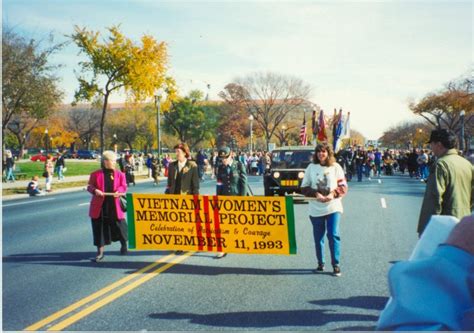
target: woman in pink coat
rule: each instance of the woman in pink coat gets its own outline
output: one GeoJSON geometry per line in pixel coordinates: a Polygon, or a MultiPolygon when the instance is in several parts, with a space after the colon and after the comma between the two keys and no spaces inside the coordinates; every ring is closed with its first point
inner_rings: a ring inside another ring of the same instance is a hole
{"type": "Polygon", "coordinates": [[[89,215],[92,220],[92,225],[94,245],[97,247],[97,255],[94,261],[99,262],[104,259],[104,247],[111,244],[111,242],[120,241],[121,245],[120,254],[127,255],[127,243],[128,238],[127,231],[127,225],[125,219],[125,215],[120,206],[119,197],[127,191],[125,175],[120,171],[115,169],[116,161],[116,154],[111,151],[105,151],[102,156],[103,165],[101,169],[93,172],[90,176],[87,190],[93,195],[90,204],[89,215]],[[115,193],[112,195],[104,195],[107,193],[115,193]]]}

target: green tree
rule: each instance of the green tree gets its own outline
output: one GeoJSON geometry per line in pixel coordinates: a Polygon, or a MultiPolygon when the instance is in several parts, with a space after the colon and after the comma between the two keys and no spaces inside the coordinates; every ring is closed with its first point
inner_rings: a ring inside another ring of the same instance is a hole
{"type": "Polygon", "coordinates": [[[88,100],[102,105],[102,114],[100,124],[100,150],[104,151],[105,139],[104,127],[106,120],[107,105],[111,94],[120,91],[124,91],[130,99],[137,101],[144,100],[153,96],[158,88],[165,84],[168,58],[166,42],[157,42],[152,36],[143,35],[141,39],[141,45],[134,44],[132,40],[126,37],[120,32],[119,27],[114,26],[107,29],[110,35],[105,41],[99,41],[100,33],[86,30],[75,25],[75,33],[70,37],[79,48],[81,53],[85,54],[88,60],[81,63],[81,75],[79,79],[79,87],[75,94],[75,101],[88,100]],[[84,75],[88,75],[87,79],[84,75]]]}
{"type": "Polygon", "coordinates": [[[186,142],[192,150],[200,143],[206,140],[209,140],[215,137],[216,130],[219,124],[219,114],[220,108],[218,104],[205,102],[195,98],[202,98],[203,94],[198,94],[195,90],[186,97],[174,102],[170,110],[164,114],[164,130],[170,134],[176,135],[181,142],[186,142]]]}
{"type": "MultiPolygon", "coordinates": [[[[51,34],[48,41],[28,39],[16,33],[13,29],[4,26],[2,33],[2,142],[7,129],[14,134],[18,141],[18,145],[22,153],[26,139],[37,125],[55,111],[55,107],[60,101],[63,95],[56,85],[57,79],[53,72],[59,67],[50,63],[50,56],[60,50],[64,44],[55,44],[51,34]]],[[[1,148],[5,149],[4,143],[1,148]]]]}

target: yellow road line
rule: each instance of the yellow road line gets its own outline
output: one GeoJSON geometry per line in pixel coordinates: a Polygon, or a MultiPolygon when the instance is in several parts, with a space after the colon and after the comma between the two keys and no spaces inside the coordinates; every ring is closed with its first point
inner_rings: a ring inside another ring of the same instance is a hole
{"type": "Polygon", "coordinates": [[[176,258],[169,263],[148,274],[136,280],[123,288],[118,290],[88,307],[82,310],[68,318],[49,328],[48,331],[59,331],[69,326],[90,314],[95,311],[108,304],[144,283],[175,265],[184,260],[193,254],[193,252],[189,252],[176,258]]]}
{"type": "Polygon", "coordinates": [[[34,331],[73,311],[78,308],[92,301],[127,282],[141,274],[174,257],[174,254],[170,254],[139,270],[133,273],[126,277],[121,279],[102,289],[88,296],[65,308],[35,323],[25,328],[24,330],[29,331],[34,331]]]}

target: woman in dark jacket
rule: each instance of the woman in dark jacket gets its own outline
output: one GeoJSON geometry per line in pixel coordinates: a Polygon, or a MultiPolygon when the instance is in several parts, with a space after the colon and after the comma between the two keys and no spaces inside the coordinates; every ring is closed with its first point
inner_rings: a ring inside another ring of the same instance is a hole
{"type": "Polygon", "coordinates": [[[115,169],[116,161],[116,156],[114,152],[110,151],[105,151],[102,156],[103,162],[103,168],[91,173],[87,190],[93,195],[91,201],[89,212],[92,222],[94,244],[97,248],[97,255],[94,261],[99,262],[104,259],[104,249],[105,245],[110,245],[112,241],[120,241],[121,245],[120,253],[123,255],[127,254],[127,225],[125,219],[125,215],[120,206],[120,196],[127,191],[125,176],[122,172],[115,169]]]}
{"type": "Polygon", "coordinates": [[[185,144],[180,144],[175,147],[176,156],[177,160],[169,164],[168,180],[166,193],[171,194],[199,194],[199,180],[198,167],[196,162],[189,160],[190,156],[189,147],[185,144]]]}

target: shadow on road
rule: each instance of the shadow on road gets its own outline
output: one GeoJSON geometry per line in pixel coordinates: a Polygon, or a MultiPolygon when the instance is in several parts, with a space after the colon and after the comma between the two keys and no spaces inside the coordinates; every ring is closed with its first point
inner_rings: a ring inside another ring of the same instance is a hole
{"type": "Polygon", "coordinates": [[[315,327],[322,326],[328,323],[347,321],[369,321],[373,322],[377,321],[378,317],[373,315],[335,313],[329,310],[292,310],[288,311],[269,311],[235,312],[208,314],[178,313],[179,312],[153,313],[148,316],[153,319],[184,320],[189,320],[190,323],[195,324],[209,326],[242,328],[247,327],[258,328],[288,326],[311,326],[315,327]]]}
{"type": "Polygon", "coordinates": [[[377,310],[381,311],[384,307],[387,301],[388,301],[388,297],[374,296],[354,296],[354,297],[334,299],[312,301],[309,303],[316,305],[327,306],[331,305],[349,307],[355,308],[359,308],[371,310],[377,310]]]}
{"type": "MultiPolygon", "coordinates": [[[[171,252],[159,253],[152,251],[137,252],[131,253],[127,256],[119,256],[117,251],[109,253],[105,252],[105,261],[98,263],[92,262],[91,259],[95,257],[96,252],[69,252],[49,253],[23,254],[11,255],[3,258],[3,263],[29,263],[39,265],[71,266],[89,268],[101,268],[132,269],[128,273],[134,273],[136,269],[140,269],[147,265],[151,264],[155,261],[134,261],[126,260],[127,257],[131,257],[143,255],[155,255],[157,260],[161,256],[169,254],[171,252]]],[[[162,273],[163,274],[169,274],[201,275],[214,276],[227,274],[240,275],[291,275],[314,274],[314,268],[300,269],[266,269],[256,268],[211,266],[195,265],[190,265],[182,263],[162,273]]],[[[209,260],[215,261],[211,256],[209,260]]]]}

